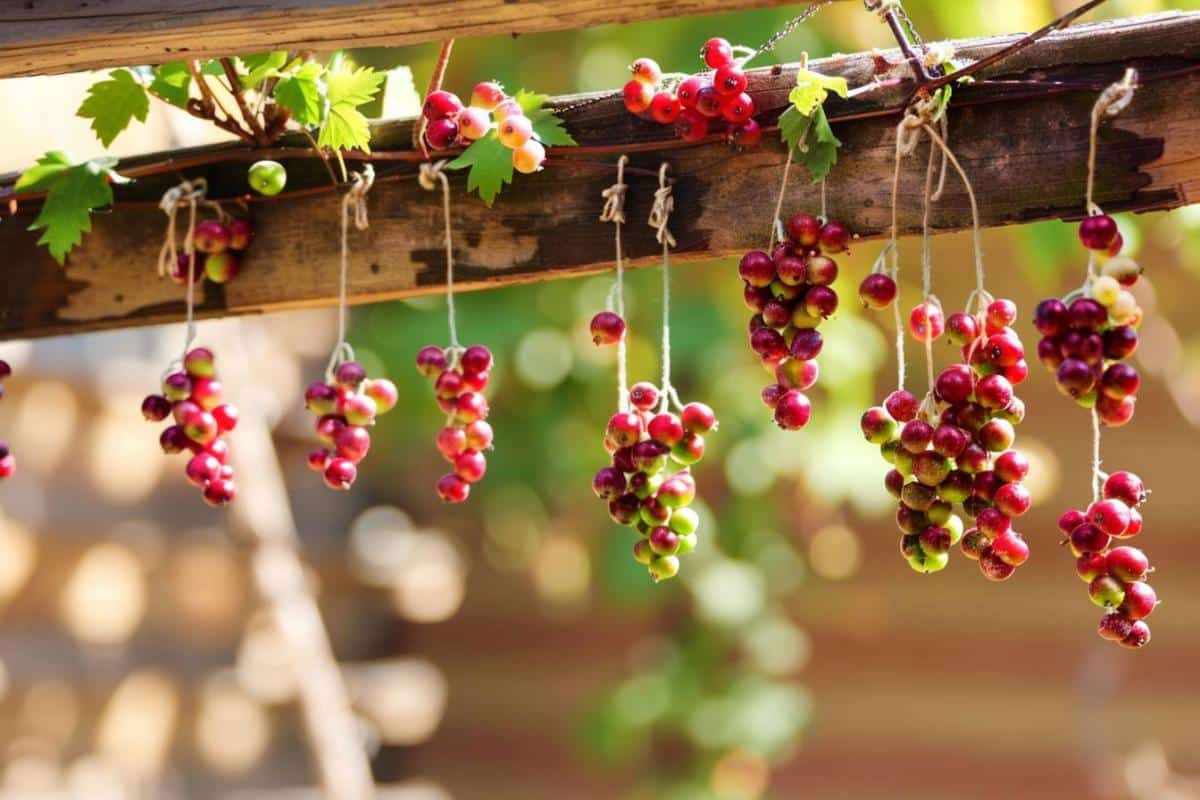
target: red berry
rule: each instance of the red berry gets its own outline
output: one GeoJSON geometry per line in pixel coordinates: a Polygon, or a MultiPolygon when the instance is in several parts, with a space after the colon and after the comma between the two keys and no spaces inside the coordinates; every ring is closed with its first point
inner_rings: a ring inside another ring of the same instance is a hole
{"type": "Polygon", "coordinates": [[[704,114],[694,109],[685,108],[680,113],[675,122],[675,130],[677,135],[685,141],[693,142],[703,140],[708,135],[708,120],[704,114]]]}
{"type": "Polygon", "coordinates": [[[729,41],[719,37],[712,37],[704,44],[701,51],[701,56],[709,68],[717,69],[733,63],[733,51],[729,41]]]}
{"type": "Polygon", "coordinates": [[[440,120],[458,113],[463,107],[461,100],[451,92],[439,90],[431,93],[425,99],[423,106],[423,114],[431,121],[440,120]]]}
{"type": "Polygon", "coordinates": [[[919,341],[933,341],[940,337],[944,331],[945,321],[941,307],[933,302],[927,301],[914,307],[909,316],[909,330],[911,335],[919,341]]]}
{"type": "Polygon", "coordinates": [[[696,105],[697,97],[700,90],[709,84],[705,79],[698,76],[693,76],[684,80],[676,89],[676,95],[684,109],[694,109],[696,105]]]}
{"type": "Polygon", "coordinates": [[[233,501],[236,497],[236,486],[230,478],[220,478],[209,483],[204,489],[202,495],[204,502],[213,507],[221,507],[233,501]]]}
{"type": "Polygon", "coordinates": [[[742,124],[749,120],[754,115],[756,108],[755,104],[751,96],[743,92],[735,95],[726,96],[721,105],[721,113],[725,120],[734,124],[742,124]]]}
{"type": "Polygon", "coordinates": [[[460,503],[465,501],[470,493],[470,484],[456,474],[450,473],[441,477],[436,484],[436,490],[440,498],[447,503],[460,503]]]}
{"type": "Polygon", "coordinates": [[[1088,217],[1081,221],[1078,232],[1080,240],[1084,247],[1088,249],[1103,252],[1109,248],[1118,234],[1118,229],[1114,219],[1107,215],[1096,215],[1088,217]]]}
{"type": "Polygon", "coordinates": [[[732,97],[743,93],[747,85],[747,76],[741,68],[733,64],[726,64],[716,69],[712,84],[717,93],[725,97],[732,97]]]}
{"type": "Polygon", "coordinates": [[[995,538],[992,542],[992,552],[1006,563],[1014,567],[1019,566],[1028,559],[1030,552],[1029,544],[1015,531],[1009,530],[995,538]]]}
{"type": "Polygon", "coordinates": [[[649,109],[652,118],[656,121],[663,124],[672,124],[679,116],[683,107],[675,95],[665,92],[659,92],[652,97],[649,109]]]}
{"type": "Polygon", "coordinates": [[[357,468],[354,463],[347,459],[341,458],[332,458],[329,463],[324,473],[324,479],[327,486],[332,489],[341,491],[348,490],[357,478],[357,468]]]}
{"type": "Polygon", "coordinates": [[[652,59],[643,57],[636,60],[630,65],[630,70],[634,78],[639,81],[652,85],[656,85],[662,79],[662,71],[657,62],[652,59]]]}
{"type": "Polygon", "coordinates": [[[786,430],[799,430],[807,425],[811,416],[811,403],[804,394],[797,390],[788,390],[779,400],[775,408],[775,421],[782,428],[786,430]]]}
{"type": "Polygon", "coordinates": [[[1149,496],[1144,483],[1136,474],[1126,471],[1117,471],[1108,476],[1103,485],[1102,493],[1105,498],[1111,498],[1120,500],[1132,508],[1144,503],[1149,496]]]}
{"type": "Polygon", "coordinates": [[[1158,602],[1155,591],[1149,584],[1142,581],[1137,581],[1125,585],[1124,599],[1119,609],[1122,614],[1132,620],[1139,620],[1149,616],[1154,610],[1158,602]]]}
{"type": "Polygon", "coordinates": [[[713,409],[703,403],[692,402],[685,405],[681,412],[681,422],[685,430],[690,433],[703,434],[716,429],[717,425],[717,420],[713,409]]]}
{"type": "Polygon", "coordinates": [[[739,125],[729,127],[726,138],[729,143],[741,147],[750,147],[758,145],[761,141],[763,133],[760,124],[753,119],[749,119],[739,125]]]}
{"type": "Polygon", "coordinates": [[[811,214],[799,213],[789,219],[786,227],[788,236],[793,243],[806,247],[815,247],[819,244],[822,226],[820,220],[811,214]]]}
{"type": "Polygon", "coordinates": [[[455,474],[460,478],[468,483],[475,483],[482,479],[486,472],[487,464],[485,456],[477,450],[466,450],[455,458],[454,465],[455,474]]]}
{"type": "Polygon", "coordinates": [[[625,106],[631,113],[640,114],[648,110],[652,101],[654,93],[653,88],[646,83],[635,79],[626,83],[623,89],[623,97],[625,106]]]}
{"type": "Polygon", "coordinates": [[[447,118],[441,118],[429,122],[425,130],[425,138],[429,146],[435,150],[444,150],[452,147],[458,138],[459,126],[455,121],[447,118]]]}

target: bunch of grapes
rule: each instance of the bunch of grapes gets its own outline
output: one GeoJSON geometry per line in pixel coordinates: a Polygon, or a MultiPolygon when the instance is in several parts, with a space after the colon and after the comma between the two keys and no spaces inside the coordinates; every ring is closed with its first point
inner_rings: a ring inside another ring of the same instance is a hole
{"type": "Polygon", "coordinates": [[[372,441],[367,428],[375,424],[376,417],[393,409],[398,401],[398,392],[394,384],[386,379],[369,379],[364,368],[357,361],[345,361],[336,367],[331,381],[312,383],[305,392],[305,407],[317,417],[316,432],[325,446],[314,449],[308,454],[308,465],[315,472],[322,473],[326,486],[335,490],[348,490],[357,478],[358,466],[368,453],[372,441]]]}
{"type": "Polygon", "coordinates": [[[229,445],[222,437],[236,428],[239,414],[235,406],[223,402],[223,388],[216,376],[214,356],[211,350],[202,347],[190,350],[185,356],[182,370],[169,373],[162,383],[162,393],[147,396],[142,403],[142,415],[149,421],[160,422],[173,415],[174,423],[164,430],[160,437],[160,444],[165,454],[185,452],[192,454],[185,469],[187,480],[201,490],[203,500],[211,506],[218,507],[233,501],[236,495],[233,467],[228,464],[229,445]]]}
{"type": "Polygon", "coordinates": [[[1081,407],[1094,408],[1101,422],[1110,427],[1123,426],[1133,417],[1140,378],[1138,371],[1124,360],[1134,353],[1138,344],[1137,330],[1144,314],[1130,291],[1142,272],[1134,259],[1119,254],[1124,242],[1112,218],[1106,215],[1088,216],[1080,225],[1079,236],[1082,243],[1097,258],[1103,260],[1099,275],[1092,277],[1082,290],[1066,298],[1048,298],[1037,305],[1035,325],[1042,336],[1038,346],[1038,356],[1045,367],[1054,372],[1059,391],[1073,398],[1081,407]]]}
{"type": "Polygon", "coordinates": [[[487,346],[474,345],[463,350],[455,348],[444,349],[432,345],[422,348],[416,356],[417,370],[426,377],[434,379],[434,389],[439,407],[449,416],[447,422],[436,438],[436,444],[443,457],[453,465],[453,471],[442,476],[436,484],[436,492],[445,503],[460,503],[467,500],[472,485],[483,478],[487,468],[487,462],[483,451],[492,448],[493,431],[486,419],[489,412],[488,404],[482,393],[488,383],[493,357],[487,346]]]}
{"type": "MultiPolygon", "coordinates": [[[[205,220],[196,224],[193,235],[197,263],[192,271],[193,280],[197,282],[205,278],[215,283],[222,284],[232,281],[240,271],[240,257],[249,246],[253,238],[253,228],[247,219],[230,217],[228,220],[205,220]]],[[[185,253],[179,253],[170,274],[172,280],[181,285],[187,285],[189,274],[189,256],[185,253]]]]}
{"type": "Polygon", "coordinates": [[[1123,470],[1109,475],[1103,484],[1102,499],[1093,502],[1084,512],[1073,508],[1059,518],[1059,529],[1067,536],[1076,561],[1077,575],[1088,584],[1091,601],[1107,611],[1099,623],[1098,632],[1101,637],[1131,649],[1141,648],[1150,642],[1151,632],[1145,620],[1154,610],[1158,602],[1155,591],[1146,580],[1151,571],[1147,556],[1138,548],[1127,546],[1111,546],[1114,539],[1130,539],[1142,533],[1143,520],[1137,508],[1148,498],[1145,485],[1137,475],[1123,470]]]}
{"type": "Polygon", "coordinates": [[[665,409],[655,412],[660,396],[659,390],[651,383],[641,381],[630,388],[628,397],[631,408],[613,415],[607,425],[604,446],[612,458],[612,464],[598,471],[593,480],[593,490],[597,497],[607,502],[610,516],[617,524],[635,527],[641,537],[634,545],[633,556],[637,562],[646,566],[652,580],[656,582],[674,577],[680,569],[679,557],[695,549],[699,516],[690,506],[696,497],[696,485],[689,469],[704,456],[705,435],[717,428],[717,421],[713,410],[705,404],[696,402],[685,404],[677,415],[665,409]]]}
{"type": "Polygon", "coordinates": [[[1017,311],[1011,300],[992,300],[982,314],[956,313],[945,321],[940,306],[930,300],[916,307],[910,317],[910,334],[922,341],[935,339],[948,329],[948,339],[962,347],[962,362],[947,367],[937,376],[933,390],[924,403],[903,389],[890,394],[882,406],[869,409],[862,417],[862,430],[868,441],[881,446],[882,457],[894,467],[885,478],[885,487],[898,500],[897,523],[902,533],[901,552],[913,569],[923,573],[938,572],[948,564],[950,549],[957,544],[970,559],[977,560],[984,576],[993,581],[1005,581],[1029,556],[1029,546],[1012,527],[1013,518],[1028,512],[1031,498],[1022,482],[1030,467],[1024,455],[1013,447],[1016,425],[1024,418],[1024,407],[1013,388],[1027,378],[1021,342],[1012,327],[1017,311]],[[956,503],[976,526],[964,531],[963,519],[953,512],[956,503]]]}
{"type": "Polygon", "coordinates": [[[456,146],[465,147],[485,136],[495,127],[500,144],[511,150],[514,169],[522,173],[534,173],[541,169],[546,159],[546,151],[533,129],[532,123],[517,100],[506,95],[502,87],[496,82],[481,82],[473,89],[470,106],[465,106],[455,94],[442,90],[430,93],[424,102],[423,113],[428,122],[424,134],[428,146],[434,150],[445,150],[456,146]]]}
{"type": "MultiPolygon", "coordinates": [[[[9,448],[5,442],[0,441],[0,481],[10,477],[16,472],[16,461],[9,448]]],[[[3,398],[3,381],[7,379],[12,373],[10,365],[4,360],[0,360],[0,398],[3,398]]]]}
{"type": "Polygon", "coordinates": [[[733,54],[733,47],[723,38],[711,38],[703,47],[701,56],[708,68],[715,71],[699,75],[665,78],[657,62],[647,58],[639,58],[630,67],[633,77],[623,88],[624,104],[631,113],[667,125],[673,125],[678,136],[685,141],[698,141],[723,124],[726,139],[729,143],[746,146],[758,145],[762,137],[762,128],[753,118],[757,108],[753,99],[747,92],[747,76],[733,54]]]}
{"type": "Polygon", "coordinates": [[[823,337],[816,328],[838,308],[838,296],[832,285],[838,274],[838,264],[828,255],[846,251],[851,237],[847,227],[837,222],[822,222],[815,216],[801,213],[792,217],[786,225],[787,240],[775,245],[772,255],[758,249],[745,253],[737,269],[744,283],[744,301],[753,314],[749,326],[750,346],[774,380],[761,391],[762,401],[773,410],[776,423],[785,430],[799,430],[807,424],[811,415],[811,404],[804,392],[815,384],[819,372],[816,360],[823,346],[823,337]]]}

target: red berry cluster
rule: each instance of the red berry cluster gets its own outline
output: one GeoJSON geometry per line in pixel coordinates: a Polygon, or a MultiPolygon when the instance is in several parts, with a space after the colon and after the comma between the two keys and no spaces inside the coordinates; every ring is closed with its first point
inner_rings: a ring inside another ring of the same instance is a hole
{"type": "Polygon", "coordinates": [[[1084,289],[1072,298],[1048,298],[1037,305],[1035,325],[1042,336],[1038,346],[1038,355],[1044,366],[1054,372],[1058,390],[1086,408],[1094,408],[1101,422],[1112,427],[1124,425],[1133,417],[1140,378],[1138,370],[1123,361],[1134,353],[1138,344],[1137,330],[1143,318],[1142,310],[1128,289],[1138,281],[1141,270],[1131,258],[1119,255],[1123,241],[1113,219],[1106,215],[1088,216],[1080,225],[1079,236],[1084,246],[1103,262],[1099,275],[1090,278],[1084,289]]]}
{"type": "Polygon", "coordinates": [[[1030,468],[1024,455],[1012,448],[1015,438],[1014,426],[1024,418],[1024,407],[1012,388],[1026,379],[1028,370],[1021,370],[1022,345],[1011,327],[1017,312],[1011,300],[994,300],[978,315],[959,313],[943,324],[941,308],[931,301],[919,305],[915,323],[910,316],[910,332],[922,340],[936,338],[948,326],[950,341],[962,347],[963,361],[946,368],[937,376],[931,397],[924,404],[906,390],[893,391],[882,407],[871,408],[862,416],[862,429],[868,441],[880,445],[883,458],[894,466],[885,479],[885,487],[899,501],[896,519],[902,533],[901,552],[914,570],[924,573],[940,571],[948,564],[950,548],[958,543],[966,556],[978,561],[985,578],[1003,582],[1029,557],[1029,546],[1012,528],[1012,519],[1029,511],[1030,493],[1021,482],[1030,468]],[[964,532],[962,519],[952,512],[956,502],[976,526],[964,532]]]}
{"type": "Polygon", "coordinates": [[[424,102],[423,113],[428,122],[424,134],[425,140],[432,150],[443,150],[456,146],[465,147],[486,135],[495,127],[499,141],[512,151],[513,166],[520,173],[532,173],[540,170],[546,158],[545,148],[535,135],[532,123],[517,100],[506,95],[500,84],[491,81],[478,83],[472,93],[470,106],[465,106],[455,94],[441,90],[430,93],[424,102]]]}
{"type": "Polygon", "coordinates": [[[394,384],[386,379],[369,379],[364,368],[356,361],[346,361],[336,366],[331,382],[314,382],[305,392],[305,407],[317,417],[316,433],[326,446],[314,449],[307,456],[308,465],[315,472],[322,473],[326,486],[335,490],[348,490],[357,478],[359,464],[369,452],[371,439],[367,428],[375,424],[376,417],[393,409],[398,401],[398,392],[394,384]]]}
{"type": "Polygon", "coordinates": [[[667,125],[673,125],[678,136],[686,141],[698,141],[705,138],[713,127],[723,123],[727,142],[751,147],[761,142],[762,128],[753,118],[757,108],[753,99],[747,92],[747,76],[733,55],[733,47],[723,38],[711,38],[703,47],[701,55],[706,65],[715,72],[690,76],[677,83],[664,81],[662,71],[656,62],[648,58],[640,58],[631,65],[632,79],[623,88],[624,104],[631,113],[667,125]]]}
{"type": "MultiPolygon", "coordinates": [[[[0,441],[0,480],[11,477],[16,472],[16,461],[9,448],[5,442],[0,441]]],[[[13,373],[10,366],[5,360],[0,360],[0,398],[4,397],[3,382],[13,373]]]]}
{"type": "Polygon", "coordinates": [[[443,457],[453,465],[453,471],[442,476],[436,484],[436,492],[445,503],[459,503],[467,500],[472,485],[483,478],[488,466],[483,451],[492,448],[493,431],[486,419],[489,412],[488,404],[482,393],[488,383],[493,357],[487,346],[473,345],[460,352],[431,345],[422,348],[416,356],[417,370],[426,377],[435,379],[434,388],[439,406],[448,416],[447,424],[436,437],[436,444],[443,457]]]}
{"type": "MultiPolygon", "coordinates": [[[[231,218],[226,221],[218,220],[205,220],[196,224],[193,235],[197,261],[192,275],[195,282],[206,278],[214,283],[223,284],[231,281],[240,273],[240,256],[249,246],[253,237],[253,228],[247,220],[240,218],[231,218]]],[[[187,285],[189,271],[189,262],[187,253],[179,253],[171,274],[172,280],[181,285],[187,285]]]]}
{"type": "Polygon", "coordinates": [[[1141,479],[1133,473],[1122,471],[1111,474],[1104,482],[1101,500],[1092,503],[1086,511],[1072,509],[1062,515],[1058,523],[1060,530],[1067,536],[1076,561],[1077,575],[1088,584],[1091,601],[1107,611],[1099,623],[1098,632],[1101,637],[1131,649],[1141,648],[1150,642],[1150,628],[1144,620],[1152,613],[1158,602],[1155,591],[1146,580],[1151,570],[1147,556],[1139,549],[1128,546],[1111,547],[1113,539],[1130,539],[1142,533],[1143,520],[1137,509],[1147,499],[1147,492],[1141,479]]]}
{"type": "Polygon", "coordinates": [[[236,495],[233,467],[228,464],[229,445],[221,436],[234,430],[238,421],[238,412],[235,406],[223,402],[223,387],[216,377],[214,355],[208,348],[194,348],[185,355],[182,370],[167,375],[162,384],[162,394],[147,395],[142,404],[142,414],[148,421],[159,422],[173,416],[175,422],[161,433],[160,443],[164,453],[173,454],[186,451],[192,454],[185,470],[188,481],[201,490],[204,501],[215,508],[233,501],[236,495]]]}
{"type": "Polygon", "coordinates": [[[716,429],[717,421],[713,409],[702,403],[687,403],[677,415],[666,410],[653,411],[660,399],[659,390],[651,383],[639,382],[628,393],[631,409],[612,415],[607,426],[604,445],[613,462],[598,471],[593,480],[593,490],[597,497],[607,502],[610,516],[617,524],[635,527],[641,537],[634,545],[633,556],[637,562],[646,566],[652,580],[656,582],[674,577],[680,569],[679,556],[695,550],[699,515],[689,507],[696,497],[696,485],[689,468],[703,458],[705,446],[704,435],[716,429]]]}
{"type": "Polygon", "coordinates": [[[749,324],[750,346],[775,380],[761,391],[762,401],[773,410],[776,423],[785,430],[799,430],[807,424],[811,415],[811,405],[804,392],[815,384],[819,372],[816,360],[823,346],[823,339],[817,327],[838,308],[838,295],[831,285],[838,275],[838,265],[828,254],[846,252],[850,238],[849,228],[837,222],[821,222],[816,216],[800,213],[790,219],[786,227],[788,240],[776,245],[772,254],[757,250],[746,253],[740,261],[738,271],[744,283],[744,301],[753,314],[749,324]]]}

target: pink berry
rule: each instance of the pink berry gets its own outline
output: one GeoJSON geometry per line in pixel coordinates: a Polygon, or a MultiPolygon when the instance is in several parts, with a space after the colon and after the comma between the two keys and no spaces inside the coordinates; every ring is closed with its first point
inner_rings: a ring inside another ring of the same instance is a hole
{"type": "Polygon", "coordinates": [[[811,417],[811,403],[803,393],[797,390],[788,390],[779,400],[775,408],[775,420],[778,425],[785,430],[799,430],[807,425],[811,417]]]}
{"type": "Polygon", "coordinates": [[[895,299],[897,294],[897,286],[891,277],[881,273],[872,273],[865,277],[858,288],[859,297],[865,307],[875,310],[882,310],[888,308],[895,299]]]}
{"type": "Polygon", "coordinates": [[[332,489],[342,491],[350,489],[357,477],[357,468],[354,463],[347,459],[341,458],[332,458],[324,473],[324,479],[327,486],[332,489]]]}
{"type": "Polygon", "coordinates": [[[942,308],[935,303],[927,301],[914,307],[909,316],[909,330],[911,335],[919,341],[933,341],[940,337],[944,331],[945,323],[942,308]]]}
{"type": "Polygon", "coordinates": [[[213,507],[220,507],[232,502],[236,497],[236,487],[231,478],[220,478],[209,483],[204,489],[202,495],[204,502],[213,507]]]}
{"type": "Polygon", "coordinates": [[[447,363],[445,352],[440,348],[432,345],[424,347],[418,352],[416,360],[418,372],[426,377],[434,377],[446,369],[447,363]]]}
{"type": "Polygon", "coordinates": [[[650,115],[656,121],[662,124],[673,124],[683,109],[677,97],[669,92],[658,92],[653,96],[649,108],[650,115]]]}
{"type": "Polygon", "coordinates": [[[609,311],[603,311],[596,314],[591,321],[590,327],[593,343],[597,346],[603,346],[617,343],[623,338],[626,328],[625,321],[616,313],[609,311]]]}
{"type": "Polygon", "coordinates": [[[712,408],[703,403],[692,402],[685,405],[681,412],[681,421],[685,430],[690,433],[704,434],[717,428],[717,420],[712,408]]]}
{"type": "Polygon", "coordinates": [[[470,492],[470,484],[456,474],[450,473],[441,477],[436,484],[436,490],[440,498],[447,503],[462,503],[468,499],[470,492]]]}
{"type": "Polygon", "coordinates": [[[654,93],[652,86],[640,80],[634,79],[626,83],[622,93],[625,106],[630,113],[640,114],[648,110],[652,101],[654,93]]]}
{"type": "Polygon", "coordinates": [[[704,44],[701,51],[701,56],[708,67],[717,69],[733,63],[733,50],[729,42],[723,38],[713,37],[704,44]]]}
{"type": "Polygon", "coordinates": [[[475,483],[482,479],[486,472],[487,466],[486,458],[481,452],[474,450],[467,450],[455,457],[454,464],[455,475],[468,483],[475,483]]]}

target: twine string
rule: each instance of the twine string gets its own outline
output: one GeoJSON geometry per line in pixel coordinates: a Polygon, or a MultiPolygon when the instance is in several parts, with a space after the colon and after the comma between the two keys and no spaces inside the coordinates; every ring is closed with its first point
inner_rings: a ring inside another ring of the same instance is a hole
{"type": "MultiPolygon", "coordinates": [[[[922,241],[922,284],[923,300],[927,317],[930,307],[938,301],[932,294],[932,264],[930,226],[930,212],[932,204],[933,184],[936,150],[931,142],[926,172],[923,196],[922,241]]],[[[929,397],[932,397],[935,385],[932,346],[932,338],[927,330],[923,338],[926,364],[927,382],[929,397]]]]}
{"type": "Polygon", "coordinates": [[[337,344],[332,352],[326,371],[327,380],[332,382],[336,368],[343,362],[355,360],[354,351],[346,339],[348,306],[347,297],[349,253],[349,229],[352,218],[356,229],[364,232],[369,226],[366,196],[372,187],[375,176],[372,165],[367,164],[363,171],[352,173],[352,184],[343,197],[340,206],[340,259],[337,344]]]}
{"type": "MultiPolygon", "coordinates": [[[[188,222],[183,244],[187,265],[186,288],[186,319],[184,344],[178,363],[182,364],[196,337],[196,326],[194,317],[195,295],[196,257],[194,235],[198,206],[205,205],[215,210],[219,218],[224,219],[225,214],[218,203],[206,200],[207,182],[203,177],[192,180],[185,180],[166,191],[160,201],[159,207],[168,216],[167,224],[156,267],[158,276],[165,277],[178,261],[178,252],[176,222],[179,209],[186,206],[188,213],[188,222]]],[[[168,366],[168,373],[174,369],[175,364],[168,366]]]]}
{"type": "MultiPolygon", "coordinates": [[[[621,155],[617,163],[617,182],[602,192],[605,204],[599,221],[614,223],[616,274],[614,282],[608,294],[606,309],[612,311],[625,320],[623,250],[621,236],[622,225],[626,220],[624,206],[627,195],[627,185],[624,181],[624,170],[629,158],[625,155],[621,155]]],[[[618,391],[618,409],[626,412],[629,406],[628,393],[626,332],[619,339],[617,345],[618,391]]]]}
{"type": "Polygon", "coordinates": [[[1088,166],[1085,203],[1086,210],[1089,215],[1098,215],[1104,213],[1094,201],[1094,191],[1099,125],[1104,117],[1114,117],[1121,113],[1132,101],[1135,92],[1138,87],[1138,71],[1128,67],[1122,79],[1106,88],[1099,96],[1092,109],[1090,128],[1088,166]]]}
{"type": "Polygon", "coordinates": [[[781,216],[790,169],[793,162],[793,148],[788,146],[788,151],[784,166],[778,197],[771,224],[771,231],[767,250],[769,254],[777,241],[781,242],[787,240],[781,216]]]}
{"type": "Polygon", "coordinates": [[[446,255],[447,308],[450,343],[450,362],[454,364],[462,350],[458,337],[454,293],[454,267],[451,213],[451,190],[448,178],[443,170],[448,161],[444,159],[433,163],[423,162],[420,166],[418,180],[421,187],[428,191],[435,191],[439,182],[442,188],[443,204],[444,240],[446,255]]]}
{"type": "Polygon", "coordinates": [[[668,411],[673,402],[678,409],[681,403],[671,381],[670,295],[670,249],[676,245],[676,240],[668,229],[669,219],[674,207],[671,184],[667,181],[667,174],[670,168],[668,163],[663,162],[659,171],[659,187],[655,193],[654,203],[649,216],[648,223],[656,232],[656,238],[662,246],[662,342],[661,412],[668,411]]]}
{"type": "MultiPolygon", "coordinates": [[[[1091,112],[1085,202],[1086,213],[1090,216],[1103,214],[1102,210],[1094,200],[1094,195],[1099,125],[1105,117],[1115,117],[1128,107],[1138,86],[1138,73],[1134,68],[1127,68],[1121,80],[1105,88],[1098,97],[1091,112]]],[[[1101,427],[1098,413],[1094,407],[1090,410],[1092,425],[1092,487],[1093,503],[1100,499],[1103,478],[1101,452],[1101,427]]],[[[1087,290],[1096,276],[1096,254],[1089,249],[1087,273],[1083,288],[1087,290]]]]}

